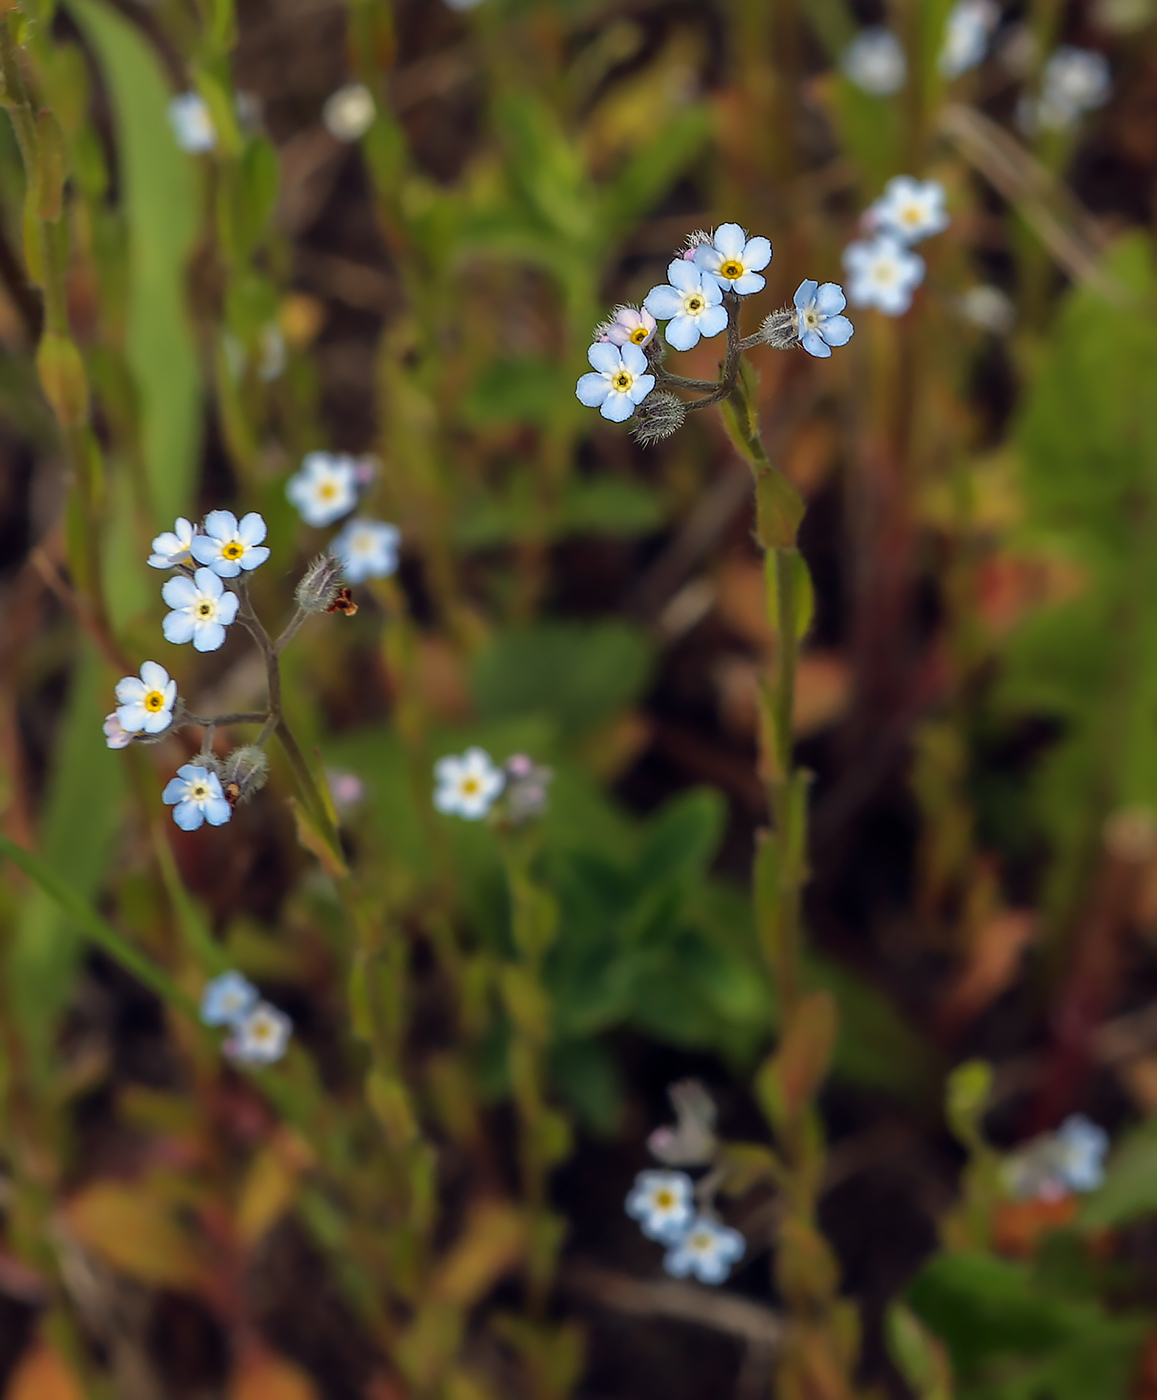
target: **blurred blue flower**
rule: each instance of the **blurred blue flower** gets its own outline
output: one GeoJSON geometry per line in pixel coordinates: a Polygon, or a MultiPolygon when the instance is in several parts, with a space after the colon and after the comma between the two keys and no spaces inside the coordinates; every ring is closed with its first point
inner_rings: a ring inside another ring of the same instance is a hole
{"type": "Polygon", "coordinates": [[[398,565],[398,548],[400,540],[400,530],[392,524],[366,519],[354,519],[347,523],[329,546],[332,553],[341,563],[346,580],[351,584],[358,584],[370,578],[385,578],[396,572],[398,565]]]}
{"type": "Polygon", "coordinates": [[[950,223],[944,187],[935,180],[920,181],[910,176],[900,175],[889,180],[883,195],[870,206],[865,215],[865,222],[876,236],[889,234],[908,246],[944,230],[950,223]]]}
{"type": "Polygon", "coordinates": [[[282,1059],[292,1033],[292,1022],[290,1017],[267,1002],[261,1001],[235,1023],[233,1033],[225,1043],[224,1052],[237,1062],[252,1066],[268,1065],[282,1059]]]}
{"type": "Polygon", "coordinates": [[[800,343],[809,354],[823,359],[831,356],[831,347],[840,347],[848,343],[855,331],[850,320],[841,314],[847,302],[841,286],[830,282],[820,285],[812,279],[801,282],[794,296],[800,343]]]}
{"type": "Polygon", "coordinates": [[[948,15],[943,43],[938,59],[938,67],[945,77],[953,79],[982,61],[987,50],[990,37],[999,22],[1000,10],[993,0],[958,0],[948,15]]]}
{"type": "Polygon", "coordinates": [[[433,799],[436,809],[442,813],[459,816],[468,820],[478,820],[486,816],[505,783],[505,776],[485,751],[477,747],[471,747],[461,757],[447,756],[436,762],[434,771],[437,785],[433,799]]]}
{"type": "Polygon", "coordinates": [[[209,109],[203,98],[196,92],[190,91],[171,98],[167,111],[169,122],[179,147],[187,153],[203,153],[213,149],[218,139],[209,109]]]}
{"type": "Polygon", "coordinates": [[[746,1248],[745,1237],[738,1231],[705,1217],[699,1216],[692,1222],[684,1235],[667,1253],[663,1262],[664,1270],[674,1277],[683,1278],[692,1274],[703,1284],[718,1285],[727,1279],[735,1262],[742,1258],[746,1248]]]}
{"type": "Polygon", "coordinates": [[[246,1015],[258,1000],[258,990],[238,971],[232,970],[220,975],[206,984],[202,994],[200,1012],[202,1022],[209,1026],[233,1025],[246,1015]]]}
{"type": "Polygon", "coordinates": [[[639,1172],[625,1203],[626,1214],[638,1221],[646,1237],[671,1245],[682,1240],[694,1217],[693,1182],[685,1172],[653,1169],[639,1172]]]}
{"type": "Polygon", "coordinates": [[[1072,1191],[1081,1193],[1095,1191],[1104,1181],[1104,1159],[1109,1147],[1109,1138],[1105,1130],[1083,1115],[1070,1115],[1062,1124],[1056,1134],[1057,1166],[1061,1176],[1072,1191]]]}
{"type": "Polygon", "coordinates": [[[233,811],[224,796],[217,774],[200,765],[187,763],[179,768],[177,776],[170,780],[162,794],[163,803],[174,806],[174,821],[182,830],[192,831],[200,828],[205,821],[215,826],[228,823],[233,811]]]}
{"type": "Polygon", "coordinates": [[[357,501],[358,465],[354,458],[343,454],[316,451],[306,454],[300,470],[287,481],[286,494],[307,524],[317,527],[329,525],[353,509],[357,501]]]}
{"type": "Polygon", "coordinates": [[[576,383],[576,396],[587,407],[599,407],[601,415],[610,421],[621,422],[630,417],[636,407],[654,387],[655,377],[647,372],[647,358],[636,345],[630,343],[619,346],[601,340],[591,345],[588,351],[588,360],[596,372],[584,374],[576,383]]]}
{"type": "Polygon", "coordinates": [[[893,236],[886,234],[867,240],[854,242],[846,247],[843,254],[843,263],[849,274],[848,297],[854,306],[874,306],[887,315],[898,316],[907,311],[911,303],[913,293],[924,277],[925,265],[922,258],[893,236]]]}
{"type": "Polygon", "coordinates": [[[851,82],[870,95],[885,96],[893,94],[901,89],[906,81],[907,69],[905,54],[895,35],[884,27],[874,26],[865,29],[847,46],[840,60],[840,67],[851,82]]]}

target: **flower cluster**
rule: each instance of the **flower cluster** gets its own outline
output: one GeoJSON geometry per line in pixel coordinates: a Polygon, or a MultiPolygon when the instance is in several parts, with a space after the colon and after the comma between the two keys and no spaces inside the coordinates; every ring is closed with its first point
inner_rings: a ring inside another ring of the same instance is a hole
{"type": "Polygon", "coordinates": [[[890,179],[883,195],[865,212],[862,222],[869,235],[846,246],[842,260],[849,274],[848,298],[856,306],[874,306],[888,316],[900,316],[909,309],[914,291],[925,278],[925,262],[913,249],[914,244],[945,229],[949,224],[944,187],[934,180],[920,181],[906,174],[890,179]]]}
{"type": "Polygon", "coordinates": [[[644,1170],[638,1174],[625,1203],[626,1214],[639,1221],[644,1235],[668,1247],[662,1266],[672,1276],[682,1278],[693,1274],[702,1283],[716,1285],[724,1282],[746,1249],[746,1241],[740,1232],[697,1210],[692,1179],[686,1172],[673,1170],[644,1170]]]}
{"type": "Polygon", "coordinates": [[[739,340],[738,310],[741,300],[765,288],[763,272],[773,257],[772,245],[764,236],[751,236],[737,223],[724,223],[712,233],[697,230],[667,268],[667,283],[652,287],[640,306],[620,305],[609,320],[596,327],[587,355],[592,371],[581,376],[575,388],[578,400],[612,422],[635,418],[634,434],[644,445],[667,438],[681,426],[688,411],[715,403],[732,389],[738,369],[737,351],[762,343],[781,349],[799,345],[816,357],[829,357],[832,347],[846,345],[854,329],[842,312],[845,302],[842,290],[836,283],[802,282],[792,305],[768,318],[760,332],[744,341],[739,340]],[[667,373],[661,365],[667,348],[685,351],[728,331],[728,359],[718,385],[708,386],[667,373]],[[684,400],[670,389],[710,390],[699,400],[684,400]]]}
{"type": "Polygon", "coordinates": [[[292,1033],[292,1021],[286,1014],[260,998],[257,989],[238,971],[227,971],[209,982],[204,988],[200,1008],[201,1021],[209,1027],[228,1027],[230,1034],[223,1047],[226,1055],[240,1064],[258,1066],[274,1063],[283,1057],[292,1033]]]}
{"type": "MultiPolygon", "coordinates": [[[[906,83],[908,67],[904,51],[897,37],[887,28],[875,26],[862,30],[845,50],[840,60],[840,67],[849,80],[872,96],[889,96],[901,90],[906,83]]],[[[994,0],[957,0],[947,17],[943,39],[937,61],[939,70],[945,78],[952,80],[981,63],[987,54],[992,36],[1000,20],[1000,10],[994,0]]]]}
{"type": "Polygon", "coordinates": [[[460,756],[447,756],[436,762],[434,770],[436,784],[433,801],[437,811],[469,820],[480,820],[488,815],[499,798],[503,798],[502,814],[511,824],[519,825],[544,813],[547,805],[547,790],[553,775],[551,769],[535,763],[528,755],[513,755],[500,769],[482,748],[472,747],[460,756]]]}
{"type": "MultiPolygon", "coordinates": [[[[373,464],[347,455],[317,451],[306,454],[299,471],[287,482],[286,493],[307,525],[322,528],[334,523],[351,512],[357,504],[359,487],[368,484],[373,474],[373,464]]],[[[331,543],[330,550],[343,566],[347,581],[352,584],[390,576],[397,571],[400,531],[392,524],[356,516],[348,522],[331,543]]]]}
{"type": "Polygon", "coordinates": [[[1096,1190],[1104,1179],[1104,1160],[1110,1141],[1104,1130],[1083,1115],[1070,1115],[1056,1132],[1040,1136],[1006,1159],[1004,1166],[1005,1183],[1011,1194],[1018,1199],[1058,1200],[1072,1193],[1086,1193],[1096,1190]]]}

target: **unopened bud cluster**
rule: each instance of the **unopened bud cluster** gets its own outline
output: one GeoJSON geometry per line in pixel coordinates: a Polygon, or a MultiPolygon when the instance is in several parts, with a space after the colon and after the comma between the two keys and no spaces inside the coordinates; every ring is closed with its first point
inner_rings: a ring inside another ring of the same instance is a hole
{"type": "Polygon", "coordinates": [[[307,614],[323,613],[331,610],[338,597],[344,578],[344,567],[341,561],[329,554],[320,554],[312,561],[296,587],[295,597],[300,610],[307,614]]]}

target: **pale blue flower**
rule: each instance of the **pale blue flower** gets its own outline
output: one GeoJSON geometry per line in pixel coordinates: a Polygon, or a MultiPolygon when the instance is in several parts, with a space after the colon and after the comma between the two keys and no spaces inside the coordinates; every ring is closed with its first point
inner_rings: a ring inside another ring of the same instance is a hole
{"type": "Polygon", "coordinates": [[[750,295],[762,289],[766,281],[760,274],[773,257],[771,242],[763,236],[748,238],[745,230],[736,223],[724,223],[717,228],[710,243],[697,246],[693,256],[695,265],[716,279],[723,291],[734,291],[739,295],[750,295]]]}
{"type": "Polygon", "coordinates": [[[843,262],[849,274],[848,298],[855,306],[874,306],[889,316],[900,316],[910,307],[913,293],[924,277],[925,265],[922,258],[893,236],[884,234],[869,240],[854,242],[844,249],[843,262]]]}
{"type": "Polygon", "coordinates": [[[684,1235],[667,1253],[663,1262],[664,1271],[677,1278],[684,1278],[692,1274],[703,1284],[717,1285],[725,1281],[735,1263],[742,1258],[746,1248],[745,1237],[738,1231],[720,1224],[707,1217],[700,1216],[692,1222],[684,1235]]]}
{"type": "Polygon", "coordinates": [[[225,628],[235,620],[239,604],[237,596],[227,591],[218,575],[208,568],[202,567],[196,570],[192,579],[183,574],[170,579],[162,587],[162,599],[173,609],[162,621],[163,634],[171,643],[182,644],[191,640],[196,651],[206,652],[218,649],[225,640],[225,628]]]}
{"type": "Polygon", "coordinates": [[[832,347],[840,347],[847,344],[855,331],[850,319],[840,314],[847,303],[841,285],[830,282],[820,285],[812,279],[802,281],[794,296],[800,343],[809,354],[822,358],[830,357],[832,347]]]}
{"type": "Polygon", "coordinates": [[[892,95],[901,89],[906,81],[907,69],[905,54],[898,40],[892,32],[882,27],[870,27],[862,30],[846,49],[841,57],[840,66],[850,81],[870,95],[879,96],[892,95]]]}
{"type": "Polygon", "coordinates": [[[951,221],[946,206],[946,193],[943,186],[935,180],[922,181],[902,174],[889,180],[884,192],[867,210],[864,221],[875,234],[890,234],[908,246],[944,230],[951,221]]]}
{"type": "Polygon", "coordinates": [[[301,469],[287,482],[286,493],[307,524],[317,527],[329,525],[353,509],[357,501],[358,464],[352,456],[316,451],[306,454],[301,469]]]}
{"type": "Polygon", "coordinates": [[[267,533],[267,526],[261,515],[255,512],[248,513],[239,521],[231,511],[216,510],[209,513],[205,520],[204,531],[193,538],[190,548],[194,559],[222,578],[236,577],[242,570],[249,571],[258,567],[270,557],[270,549],[261,544],[267,533]]]}
{"type": "Polygon", "coordinates": [[[215,128],[209,108],[198,92],[189,91],[172,98],[167,109],[168,119],[179,147],[187,153],[203,153],[213,149],[217,139],[215,128]]]}
{"type": "Polygon", "coordinates": [[[993,0],[958,0],[948,15],[943,43],[938,59],[938,67],[945,77],[953,79],[982,61],[987,50],[990,37],[1000,20],[1000,10],[993,0]]]}
{"type": "Polygon", "coordinates": [[[231,970],[220,975],[207,983],[203,991],[200,1007],[200,1016],[203,1023],[209,1026],[234,1025],[247,1015],[258,999],[258,991],[239,971],[231,970]]]}
{"type": "MultiPolygon", "coordinates": [[[[716,278],[704,272],[693,259],[677,258],[670,263],[668,269],[668,284],[653,287],[644,300],[644,307],[660,320],[666,320],[665,339],[676,350],[688,350],[698,343],[700,337],[710,338],[720,333],[727,325],[727,314],[722,305],[722,288],[716,278]]],[[[700,250],[701,245],[695,249],[696,257],[700,250]]]]}
{"type": "Polygon", "coordinates": [[[134,735],[124,729],[115,711],[105,716],[102,727],[106,740],[106,746],[110,749],[117,750],[127,747],[132,741],[134,735]]]}
{"type": "Polygon", "coordinates": [[[162,794],[163,803],[174,806],[174,821],[183,831],[197,830],[206,821],[215,826],[228,823],[233,811],[224,796],[217,774],[198,764],[185,764],[178,769],[178,775],[169,781],[162,794]]]}
{"type": "Polygon", "coordinates": [[[1084,1193],[1097,1190],[1104,1180],[1104,1159],[1109,1147],[1109,1138],[1105,1130],[1083,1115],[1070,1115],[1062,1124],[1056,1134],[1058,1171],[1071,1191],[1084,1193]]]}
{"type": "Polygon", "coordinates": [[[616,308],[612,319],[596,327],[595,340],[609,342],[616,345],[633,344],[641,349],[652,340],[657,326],[656,320],[647,310],[628,305],[622,305],[616,308]]]}
{"type": "Polygon", "coordinates": [[[596,372],[582,375],[576,384],[576,396],[587,407],[599,407],[601,415],[610,421],[621,422],[630,417],[636,407],[654,387],[655,377],[647,372],[647,358],[636,345],[628,343],[620,346],[600,341],[589,346],[588,361],[596,372]]]}
{"type": "MultiPolygon", "coordinates": [[[[129,734],[140,733],[157,734],[168,728],[173,721],[173,709],[177,696],[177,686],[163,666],[150,660],[142,664],[139,677],[124,677],[116,684],[115,693],[118,703],[115,716],[123,730],[129,734]]],[[[110,740],[109,747],[124,747],[120,743],[113,745],[110,740]]]]}
{"type": "Polygon", "coordinates": [[[160,569],[167,569],[190,563],[192,558],[191,547],[197,528],[188,520],[180,516],[175,523],[173,531],[160,534],[152,542],[152,552],[147,561],[149,566],[160,569]]]}
{"type": "Polygon", "coordinates": [[[252,1066],[268,1065],[281,1059],[285,1053],[292,1031],[292,1022],[289,1016],[267,1002],[260,1001],[243,1018],[234,1023],[233,1033],[223,1047],[226,1055],[240,1063],[252,1066]]]}
{"type": "Polygon", "coordinates": [[[1111,93],[1111,71],[1108,59],[1101,52],[1063,45],[1055,51],[1046,64],[1042,74],[1041,95],[1036,112],[1040,125],[1053,130],[1067,130],[1086,112],[1104,104],[1111,93]]]}
{"type": "Polygon", "coordinates": [[[436,762],[434,770],[437,785],[433,799],[437,811],[471,820],[477,820],[485,817],[504,786],[505,776],[485,751],[477,747],[471,747],[461,757],[447,756],[436,762]]]}
{"type": "Polygon", "coordinates": [[[392,524],[366,519],[353,519],[346,524],[330,546],[331,553],[341,562],[346,580],[351,584],[357,584],[371,578],[385,578],[396,572],[398,565],[398,548],[400,540],[400,530],[392,524]]]}
{"type": "Polygon", "coordinates": [[[649,1238],[671,1246],[682,1240],[694,1218],[693,1182],[686,1172],[650,1169],[639,1172],[625,1202],[626,1214],[639,1221],[643,1233],[649,1238]]]}

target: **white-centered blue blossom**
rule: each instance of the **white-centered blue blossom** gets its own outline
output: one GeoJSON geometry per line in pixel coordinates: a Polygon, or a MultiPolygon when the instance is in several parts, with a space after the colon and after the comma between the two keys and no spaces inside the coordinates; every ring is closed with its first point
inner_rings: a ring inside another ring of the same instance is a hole
{"type": "Polygon", "coordinates": [[[267,1002],[261,1000],[246,1015],[234,1024],[233,1033],[223,1047],[226,1054],[237,1062],[252,1066],[268,1065],[281,1059],[285,1053],[292,1033],[292,1022],[289,1016],[267,1002]]]}
{"type": "Polygon", "coordinates": [[[701,1215],[693,1221],[683,1236],[665,1255],[663,1265],[666,1273],[681,1279],[693,1274],[703,1284],[718,1285],[725,1281],[735,1263],[743,1257],[747,1243],[742,1233],[701,1215]]]}
{"type": "Polygon", "coordinates": [[[389,523],[356,517],[347,523],[329,546],[332,553],[342,563],[345,579],[351,584],[357,584],[371,578],[385,578],[395,573],[398,566],[398,551],[401,535],[399,528],[389,523]]]}
{"type": "Polygon", "coordinates": [[[646,309],[622,304],[615,309],[612,319],[599,325],[595,332],[595,341],[608,342],[617,345],[633,344],[641,349],[653,339],[657,326],[656,320],[646,309]]]}
{"type": "Polygon", "coordinates": [[[162,588],[162,597],[172,610],[162,621],[162,631],[168,641],[178,644],[192,642],[195,649],[204,652],[217,650],[225,640],[225,628],[235,620],[239,604],[237,596],[226,590],[219,576],[206,566],[196,569],[194,576],[179,575],[168,580],[162,588]]]}
{"type": "Polygon", "coordinates": [[[659,320],[667,321],[665,336],[668,343],[677,350],[689,350],[702,338],[710,338],[720,333],[727,325],[727,314],[722,304],[722,288],[717,280],[702,270],[693,259],[676,258],[668,266],[668,284],[653,287],[644,300],[644,307],[659,320]]]}
{"type": "Polygon", "coordinates": [[[692,257],[695,265],[714,278],[724,291],[732,291],[740,295],[749,295],[759,291],[765,286],[765,280],[760,274],[772,259],[772,246],[767,238],[760,236],[748,238],[746,231],[736,223],[724,223],[715,230],[711,243],[697,246],[692,257]]]}
{"type": "Polygon", "coordinates": [[[215,147],[217,138],[214,124],[208,106],[198,92],[191,91],[172,97],[167,110],[168,119],[178,145],[185,152],[194,154],[207,152],[215,147]]]}
{"type": "Polygon", "coordinates": [[[1110,1141],[1104,1130],[1083,1115],[1070,1115],[1056,1132],[1039,1136],[1011,1155],[1004,1162],[1005,1183],[1012,1194],[1018,1198],[1056,1201],[1071,1193],[1086,1193],[1096,1190],[1104,1181],[1104,1160],[1110,1141]]]}
{"type": "Polygon", "coordinates": [[[177,517],[173,531],[160,533],[152,542],[152,552],[147,561],[149,566],[159,569],[169,569],[192,562],[191,545],[196,533],[196,527],[184,517],[177,517]]]}
{"type": "Polygon", "coordinates": [[[335,139],[344,143],[356,142],[368,131],[376,116],[376,107],[370,90],[362,82],[351,82],[332,93],[323,106],[322,115],[323,124],[335,139]]]}
{"type": "Polygon", "coordinates": [[[236,577],[242,570],[250,571],[258,567],[270,557],[270,550],[261,543],[266,537],[267,527],[261,515],[255,512],[248,513],[239,521],[232,511],[214,510],[207,515],[202,533],[195,536],[190,547],[193,558],[222,578],[236,577]]]}
{"type": "Polygon", "coordinates": [[[595,372],[585,374],[577,380],[576,395],[585,406],[599,408],[602,416],[610,421],[621,422],[630,417],[639,403],[651,392],[655,383],[654,376],[649,373],[645,355],[636,345],[628,343],[620,346],[600,340],[589,347],[588,360],[595,372]]]}
{"type": "Polygon", "coordinates": [[[980,63],[985,56],[990,38],[1000,20],[1000,10],[993,0],[958,0],[948,15],[943,43],[938,59],[938,67],[945,77],[952,79],[980,63]]]}
{"type": "Polygon", "coordinates": [[[115,711],[105,716],[102,727],[107,747],[111,749],[121,749],[127,747],[132,741],[134,735],[124,729],[115,711]]]}
{"type": "Polygon", "coordinates": [[[152,734],[160,733],[169,727],[173,718],[173,709],[177,696],[177,686],[163,666],[148,659],[141,665],[139,677],[124,677],[116,684],[115,693],[118,704],[115,714],[123,730],[130,734],[142,732],[152,734]]]}
{"type": "Polygon", "coordinates": [[[913,292],[924,278],[925,266],[922,258],[893,236],[880,235],[872,239],[854,242],[846,247],[843,254],[843,263],[848,273],[848,298],[854,306],[873,306],[889,316],[898,316],[907,311],[911,303],[913,292]]]}
{"type": "Polygon", "coordinates": [[[224,796],[218,775],[200,764],[185,764],[178,769],[177,774],[166,786],[162,794],[163,802],[174,807],[174,820],[178,827],[186,831],[198,830],[206,820],[210,825],[217,826],[228,823],[233,811],[224,796]]]}
{"type": "Polygon", "coordinates": [[[889,180],[882,195],[866,211],[865,222],[875,233],[890,234],[905,243],[911,245],[945,229],[951,220],[946,207],[946,193],[943,186],[935,180],[921,181],[905,174],[889,180]]]}
{"type": "Polygon", "coordinates": [[[875,26],[864,29],[846,48],[840,60],[840,67],[849,80],[862,90],[873,96],[887,96],[898,92],[904,85],[907,75],[907,65],[904,52],[895,35],[884,27],[875,26]]]}
{"type": "Polygon", "coordinates": [[[800,345],[811,355],[822,358],[831,357],[831,348],[846,345],[854,333],[854,327],[849,319],[841,314],[846,304],[846,297],[840,284],[828,282],[821,285],[812,279],[802,281],[794,296],[800,345]]]}
{"type": "Polygon", "coordinates": [[[203,991],[200,1006],[200,1016],[203,1023],[209,1026],[232,1026],[244,1017],[258,1001],[258,991],[239,971],[231,970],[221,974],[207,983],[203,991]]]}
{"type": "Polygon", "coordinates": [[[639,1172],[625,1202],[626,1214],[638,1221],[643,1233],[649,1238],[665,1244],[673,1244],[682,1239],[695,1216],[692,1179],[685,1172],[651,1169],[639,1172]]]}
{"type": "Polygon", "coordinates": [[[306,455],[299,471],[287,482],[286,493],[307,524],[317,527],[329,525],[349,512],[357,504],[358,462],[351,456],[314,450],[306,455]]]}
{"type": "Polygon", "coordinates": [[[436,786],[432,802],[438,811],[470,820],[477,820],[485,817],[504,786],[505,776],[486,751],[478,747],[471,747],[461,756],[448,756],[439,760],[434,767],[436,786]]]}
{"type": "Polygon", "coordinates": [[[1041,126],[1053,130],[1067,130],[1085,113],[1104,104],[1111,93],[1111,70],[1107,57],[1101,52],[1063,45],[1053,53],[1045,65],[1042,75],[1040,100],[1036,109],[1036,116],[1041,126]]]}

